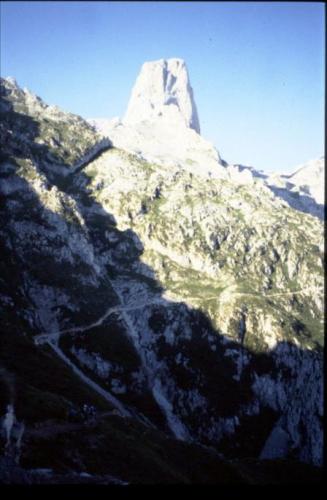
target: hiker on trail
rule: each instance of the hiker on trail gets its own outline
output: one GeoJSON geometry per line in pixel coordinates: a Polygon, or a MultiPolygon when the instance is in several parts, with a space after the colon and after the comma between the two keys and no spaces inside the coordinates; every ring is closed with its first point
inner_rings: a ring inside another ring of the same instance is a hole
{"type": "Polygon", "coordinates": [[[19,462],[20,456],[21,454],[22,438],[25,431],[25,426],[24,422],[18,422],[15,414],[13,405],[9,404],[6,411],[5,415],[0,419],[0,434],[5,437],[4,451],[5,455],[13,458],[17,464],[19,462]]]}
{"type": "Polygon", "coordinates": [[[8,449],[10,446],[12,429],[16,419],[15,418],[14,409],[12,404],[8,404],[10,405],[7,405],[7,411],[4,418],[2,423],[2,427],[5,432],[6,440],[5,449],[8,449]]]}

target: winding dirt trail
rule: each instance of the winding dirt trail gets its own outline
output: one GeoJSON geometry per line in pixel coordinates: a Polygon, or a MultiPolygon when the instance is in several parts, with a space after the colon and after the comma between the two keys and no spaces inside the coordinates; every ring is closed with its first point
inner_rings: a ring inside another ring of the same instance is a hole
{"type": "MultiPolygon", "coordinates": [[[[205,298],[200,300],[208,301],[211,300],[227,301],[233,296],[251,296],[256,297],[267,298],[281,296],[287,296],[298,295],[304,293],[311,292],[315,292],[320,289],[309,287],[305,287],[299,290],[283,292],[279,292],[267,294],[261,293],[241,292],[235,291],[228,289],[228,288],[218,295],[205,298]]],[[[193,298],[196,299],[196,297],[193,298]]]]}
{"type": "Polygon", "coordinates": [[[118,410],[123,417],[131,417],[132,415],[130,411],[114,396],[99,385],[91,379],[70,360],[54,342],[49,341],[48,344],[55,352],[79,377],[82,380],[90,387],[99,394],[115,408],[118,410]]]}
{"type": "MultiPolygon", "coordinates": [[[[64,329],[56,332],[48,333],[41,334],[34,337],[34,341],[36,345],[39,345],[50,341],[51,340],[58,341],[60,336],[69,333],[83,332],[89,330],[93,328],[101,325],[111,314],[118,313],[125,313],[129,311],[133,311],[138,309],[142,309],[150,305],[166,304],[166,302],[164,299],[158,298],[138,304],[133,304],[129,306],[117,306],[111,307],[96,321],[88,325],[79,327],[73,327],[68,329],[64,329]]],[[[126,316],[124,319],[126,320],[126,316]]]]}
{"type": "MultiPolygon", "coordinates": [[[[89,377],[65,355],[58,345],[58,341],[61,335],[68,333],[83,332],[91,329],[102,324],[109,315],[116,313],[121,313],[131,336],[135,342],[137,335],[131,322],[127,314],[128,311],[132,311],[152,305],[162,304],[166,301],[161,298],[157,298],[138,304],[133,304],[125,306],[119,305],[110,308],[96,321],[83,327],[76,327],[46,334],[37,335],[34,339],[35,345],[47,344],[65,364],[69,366],[76,375],[85,383],[112,405],[124,417],[133,417],[153,428],[154,426],[145,416],[138,413],[121,402],[107,390],[106,390],[89,377]]],[[[122,300],[117,293],[120,301],[122,300]]]]}

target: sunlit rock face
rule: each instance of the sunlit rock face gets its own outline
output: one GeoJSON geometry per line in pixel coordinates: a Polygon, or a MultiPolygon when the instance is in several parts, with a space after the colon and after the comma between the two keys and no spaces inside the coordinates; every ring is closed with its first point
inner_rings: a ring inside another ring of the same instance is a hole
{"type": "Polygon", "coordinates": [[[139,123],[145,120],[150,121],[156,121],[159,119],[170,123],[172,127],[180,121],[190,128],[200,134],[200,127],[198,115],[195,103],[193,97],[193,91],[190,83],[187,69],[185,63],[182,59],[173,58],[167,60],[163,59],[144,63],[134,86],[124,120],[125,124],[132,124],[139,123]]]}
{"type": "Polygon", "coordinates": [[[265,181],[274,194],[282,198],[293,208],[310,214],[323,220],[325,216],[324,198],[325,196],[324,190],[325,180],[325,162],[324,157],[317,159],[311,160],[295,168],[293,173],[281,175],[276,173],[266,177],[265,181]]]}
{"type": "Polygon", "coordinates": [[[208,176],[208,174],[218,177],[226,177],[227,173],[222,166],[222,161],[218,152],[214,146],[200,135],[200,124],[187,69],[185,63],[182,59],[173,58],[167,60],[163,59],[144,63],[134,85],[126,113],[123,120],[117,119],[110,120],[102,119],[94,119],[89,121],[99,131],[110,139],[115,146],[135,154],[149,161],[154,161],[161,164],[169,163],[173,166],[184,165],[191,171],[208,176]]]}
{"type": "Polygon", "coordinates": [[[298,167],[295,172],[290,175],[284,175],[283,178],[296,186],[298,190],[309,195],[319,204],[324,204],[324,189],[325,167],[324,157],[312,160],[298,167]]]}

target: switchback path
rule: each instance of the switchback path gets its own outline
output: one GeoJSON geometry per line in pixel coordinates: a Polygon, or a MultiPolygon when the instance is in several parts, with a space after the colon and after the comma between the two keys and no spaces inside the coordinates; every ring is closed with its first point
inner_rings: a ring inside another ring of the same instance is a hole
{"type": "Polygon", "coordinates": [[[202,298],[200,297],[187,297],[192,300],[197,300],[197,299],[206,301],[213,300],[222,301],[226,301],[233,296],[248,296],[266,298],[281,296],[288,296],[297,295],[309,292],[315,292],[321,288],[305,287],[299,290],[283,292],[270,293],[266,294],[265,293],[243,292],[235,291],[228,289],[228,288],[219,294],[212,296],[202,298]]]}
{"type": "MultiPolygon", "coordinates": [[[[58,341],[60,336],[69,333],[84,332],[100,325],[112,314],[116,313],[126,313],[126,312],[144,308],[151,305],[162,304],[167,305],[168,296],[166,300],[159,297],[139,304],[132,304],[128,306],[123,306],[119,305],[109,308],[97,321],[85,326],[74,327],[46,334],[41,334],[34,337],[35,344],[38,345],[52,341],[58,341]]],[[[262,293],[242,292],[236,291],[234,286],[230,288],[228,288],[218,295],[207,297],[188,297],[184,298],[180,297],[181,301],[186,299],[210,301],[215,300],[224,302],[231,298],[231,296],[249,296],[267,298],[281,296],[290,296],[304,293],[317,291],[317,288],[305,287],[299,290],[266,294],[262,293]]],[[[123,315],[126,322],[125,314],[123,315]]],[[[173,301],[173,296],[171,298],[173,301]]]]}
{"type": "Polygon", "coordinates": [[[132,337],[136,335],[132,328],[132,325],[126,312],[143,308],[149,305],[167,303],[163,298],[157,298],[138,304],[134,304],[127,306],[117,306],[111,307],[96,321],[91,324],[84,327],[75,327],[48,334],[40,334],[34,338],[35,345],[48,344],[54,351],[72,370],[79,378],[107,401],[124,417],[133,417],[150,427],[154,428],[155,426],[143,415],[136,412],[122,403],[108,391],[103,388],[88,376],[69,359],[59,347],[58,344],[59,337],[65,333],[84,332],[102,324],[105,319],[110,315],[114,313],[121,313],[127,326],[133,332],[130,332],[132,337]]]}
{"type": "Polygon", "coordinates": [[[138,309],[142,309],[150,305],[162,304],[166,304],[165,300],[161,298],[157,298],[149,301],[138,304],[133,304],[129,306],[124,306],[118,305],[110,308],[96,321],[86,326],[74,327],[46,334],[41,334],[34,337],[34,344],[39,345],[52,340],[58,341],[59,337],[64,334],[69,333],[83,332],[89,330],[93,328],[101,325],[111,314],[118,313],[124,313],[129,311],[133,311],[138,309]]]}
{"type": "Polygon", "coordinates": [[[99,394],[115,408],[118,410],[123,417],[133,417],[130,411],[126,409],[126,406],[121,403],[118,399],[100,386],[86,375],[73,363],[71,361],[54,342],[48,341],[48,344],[55,352],[73,371],[80,378],[89,386],[95,391],[99,394]]]}
{"type": "MultiPolygon", "coordinates": [[[[115,313],[121,314],[124,321],[135,346],[138,347],[138,335],[128,315],[128,312],[144,308],[148,306],[159,304],[167,305],[175,300],[186,301],[188,298],[178,297],[171,294],[164,297],[159,297],[137,304],[123,305],[123,299],[118,291],[116,290],[117,297],[120,304],[109,308],[106,311],[102,316],[92,323],[88,325],[69,328],[54,332],[37,335],[34,339],[35,345],[48,344],[52,349],[73,371],[79,378],[101,396],[116,409],[124,417],[134,417],[152,427],[154,425],[147,419],[122,403],[114,396],[91,379],[66,356],[63,351],[59,348],[58,343],[60,336],[69,333],[83,332],[99,326],[111,315],[115,313]]],[[[236,286],[232,285],[216,296],[206,297],[200,300],[215,300],[223,302],[230,300],[232,296],[250,296],[266,298],[280,296],[289,296],[318,290],[311,287],[305,287],[300,290],[272,293],[268,294],[245,292],[238,291],[236,286]]],[[[153,389],[151,383],[151,370],[148,370],[149,386],[153,389]]],[[[201,297],[187,297],[192,300],[199,300],[201,297]]],[[[174,433],[173,426],[169,425],[174,433]]],[[[168,416],[166,421],[169,422],[168,416]]]]}

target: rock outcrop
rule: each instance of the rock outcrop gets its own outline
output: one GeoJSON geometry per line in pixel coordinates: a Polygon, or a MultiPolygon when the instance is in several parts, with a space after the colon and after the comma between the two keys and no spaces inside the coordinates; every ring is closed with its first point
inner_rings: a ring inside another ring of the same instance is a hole
{"type": "Polygon", "coordinates": [[[316,160],[312,160],[301,166],[297,168],[295,172],[289,175],[281,176],[286,180],[287,180],[307,194],[311,195],[315,200],[318,204],[324,204],[324,192],[325,170],[325,165],[324,156],[316,160]]]}
{"type": "Polygon", "coordinates": [[[184,60],[174,58],[144,63],[133,89],[126,114],[123,120],[92,119],[88,121],[102,134],[109,137],[115,147],[121,148],[149,161],[162,164],[183,165],[190,170],[207,176],[209,172],[215,177],[225,178],[228,174],[222,166],[222,161],[218,152],[212,144],[201,136],[198,115],[186,66],[184,60]]]}
{"type": "Polygon", "coordinates": [[[173,58],[168,60],[162,59],[156,61],[144,63],[134,86],[124,120],[126,124],[132,125],[145,121],[166,121],[167,126],[175,128],[178,122],[182,122],[185,126],[194,130],[200,135],[200,125],[197,111],[193,96],[193,91],[190,83],[187,69],[185,63],[182,59],[173,58]]]}
{"type": "Polygon", "coordinates": [[[323,156],[321,158],[310,161],[299,167],[291,174],[283,174],[277,173],[268,174],[257,170],[251,166],[237,165],[227,165],[226,170],[230,178],[244,183],[259,180],[273,192],[275,196],[283,200],[291,207],[299,211],[310,214],[320,219],[324,219],[325,205],[324,193],[325,179],[325,161],[323,156]]]}

